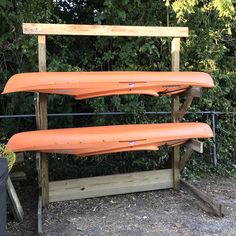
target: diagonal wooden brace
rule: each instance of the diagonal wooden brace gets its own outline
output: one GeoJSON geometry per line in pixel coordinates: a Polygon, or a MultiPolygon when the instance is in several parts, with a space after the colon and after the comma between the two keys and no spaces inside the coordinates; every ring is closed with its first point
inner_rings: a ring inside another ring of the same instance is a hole
{"type": "Polygon", "coordinates": [[[185,152],[184,156],[182,157],[180,161],[179,166],[180,171],[182,171],[186,164],[190,159],[193,152],[193,149],[192,149],[188,147],[185,152]]]}
{"type": "Polygon", "coordinates": [[[184,167],[191,157],[191,156],[194,150],[195,151],[201,153],[203,153],[203,142],[201,142],[195,139],[190,139],[192,140],[188,141],[185,145],[187,148],[184,155],[181,159],[179,164],[179,168],[181,172],[182,171],[184,167]]]}
{"type": "Polygon", "coordinates": [[[186,96],[186,100],[185,101],[179,110],[176,115],[178,119],[178,121],[181,121],[186,113],[192,102],[194,97],[200,97],[201,95],[201,88],[195,87],[197,88],[192,88],[188,89],[186,93],[185,92],[186,96]]]}
{"type": "Polygon", "coordinates": [[[208,213],[219,217],[223,217],[226,213],[226,209],[225,206],[217,201],[215,201],[212,197],[201,191],[197,188],[185,180],[181,179],[180,181],[182,189],[183,188],[193,195],[199,202],[199,204],[198,204],[202,209],[208,213]]]}

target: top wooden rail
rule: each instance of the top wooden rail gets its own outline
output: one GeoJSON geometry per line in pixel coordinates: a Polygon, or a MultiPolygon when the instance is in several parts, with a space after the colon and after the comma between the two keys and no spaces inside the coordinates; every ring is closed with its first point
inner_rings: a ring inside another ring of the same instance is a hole
{"type": "Polygon", "coordinates": [[[124,26],[102,25],[93,25],[57,24],[30,23],[23,23],[23,34],[46,35],[73,35],[96,36],[136,36],[159,37],[188,37],[189,33],[187,27],[167,27],[145,26],[124,26]]]}

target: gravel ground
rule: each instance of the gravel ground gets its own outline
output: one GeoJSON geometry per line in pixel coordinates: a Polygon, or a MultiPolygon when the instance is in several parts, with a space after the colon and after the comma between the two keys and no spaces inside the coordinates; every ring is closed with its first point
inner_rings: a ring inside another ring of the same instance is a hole
{"type": "Polygon", "coordinates": [[[7,235],[12,236],[26,236],[37,235],[37,196],[38,192],[37,189],[37,185],[35,186],[26,186],[23,184],[17,183],[13,183],[15,188],[24,212],[24,218],[23,222],[20,223],[16,222],[12,214],[8,208],[8,210],[7,221],[8,219],[7,228],[7,235]]]}
{"type": "MultiPolygon", "coordinates": [[[[207,192],[213,198],[223,203],[227,209],[227,213],[225,217],[221,218],[211,216],[200,210],[195,199],[184,191],[165,190],[115,196],[90,199],[83,199],[75,201],[70,201],[51,203],[48,209],[44,210],[43,224],[43,228],[45,235],[81,235],[94,236],[119,235],[124,236],[129,235],[133,236],[156,235],[236,235],[236,180],[222,177],[209,177],[193,183],[200,189],[207,192]]],[[[32,217],[27,216],[24,223],[19,224],[12,222],[8,222],[8,235],[35,235],[34,227],[36,227],[35,209],[28,210],[26,205],[25,211],[31,212],[32,217]]],[[[29,197],[25,197],[25,202],[37,203],[37,199],[33,201],[29,197]]]]}

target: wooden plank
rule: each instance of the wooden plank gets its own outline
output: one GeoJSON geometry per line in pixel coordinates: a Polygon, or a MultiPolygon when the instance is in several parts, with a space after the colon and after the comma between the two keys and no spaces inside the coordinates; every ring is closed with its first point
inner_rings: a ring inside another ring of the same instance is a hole
{"type": "Polygon", "coordinates": [[[13,212],[13,214],[16,220],[20,222],[23,221],[24,215],[24,213],[18,197],[16,193],[15,189],[11,181],[10,177],[8,177],[7,182],[7,190],[8,196],[10,200],[10,204],[13,212]]]}
{"type": "Polygon", "coordinates": [[[135,36],[158,37],[188,37],[189,33],[187,27],[167,27],[145,26],[128,26],[106,25],[92,25],[58,24],[53,24],[31,23],[23,23],[23,34],[48,35],[75,35],[98,36],[135,36]]]}
{"type": "Polygon", "coordinates": [[[182,171],[186,164],[189,160],[190,159],[193,152],[194,151],[190,148],[186,148],[188,149],[186,150],[184,155],[181,159],[179,164],[179,168],[181,172],[182,171]]]}
{"type": "Polygon", "coordinates": [[[173,184],[172,169],[166,169],[164,170],[158,170],[121,174],[104,176],[76,179],[60,181],[50,182],[49,184],[50,194],[49,196],[50,202],[88,198],[105,196],[128,193],[148,191],[160,189],[172,188],[173,184]]]}
{"type": "Polygon", "coordinates": [[[213,200],[213,198],[208,196],[206,193],[202,192],[198,189],[186,181],[185,180],[181,180],[181,186],[185,189],[195,197],[199,200],[200,200],[202,204],[198,205],[203,208],[203,210],[209,213],[220,217],[224,216],[225,212],[225,207],[221,204],[213,200]]]}
{"type": "Polygon", "coordinates": [[[180,171],[179,167],[180,159],[180,146],[175,146],[172,151],[172,161],[173,177],[173,187],[176,191],[177,190],[180,188],[180,171]]]}
{"type": "MultiPolygon", "coordinates": [[[[180,171],[179,167],[180,157],[180,146],[175,146],[172,151],[172,159],[173,179],[173,183],[174,189],[178,190],[180,186],[180,171]]],[[[180,63],[180,38],[174,38],[171,43],[171,51],[172,67],[172,71],[179,71],[180,63]]],[[[172,122],[178,122],[179,101],[179,96],[173,96],[172,99],[171,104],[172,122]]]]}
{"type": "MultiPolygon", "coordinates": [[[[41,191],[42,191],[42,197],[43,207],[48,207],[49,201],[49,190],[48,169],[48,161],[47,156],[44,152],[37,155],[39,155],[39,161],[40,165],[39,169],[40,174],[39,178],[41,191]]],[[[37,129],[47,129],[48,127],[47,112],[47,94],[44,94],[36,93],[36,121],[37,129]]],[[[38,38],[38,55],[39,71],[42,72],[46,71],[46,36],[44,35],[39,35],[38,38]]]]}
{"type": "Polygon", "coordinates": [[[171,52],[172,62],[171,60],[172,64],[172,71],[179,71],[180,67],[180,38],[173,38],[171,44],[171,52]]]}
{"type": "Polygon", "coordinates": [[[186,143],[186,146],[190,148],[199,153],[203,153],[203,142],[199,142],[201,141],[194,139],[192,139],[186,143]]]}

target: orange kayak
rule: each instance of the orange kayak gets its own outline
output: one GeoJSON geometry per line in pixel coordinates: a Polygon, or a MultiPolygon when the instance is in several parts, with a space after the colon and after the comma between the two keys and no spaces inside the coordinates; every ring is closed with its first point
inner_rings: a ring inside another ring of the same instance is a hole
{"type": "Polygon", "coordinates": [[[158,147],[164,145],[173,146],[185,143],[187,140],[194,138],[208,138],[213,136],[212,131],[208,124],[200,123],[164,123],[162,124],[143,124],[127,125],[105,126],[94,127],[72,128],[33,131],[18,133],[12,136],[8,142],[7,147],[10,150],[14,152],[31,151],[36,151],[52,153],[57,153],[72,154],[82,156],[87,156],[99,154],[119,152],[143,150],[158,150],[158,147]]]}
{"type": "Polygon", "coordinates": [[[180,93],[191,87],[204,87],[208,88],[215,87],[212,78],[207,73],[199,72],[142,72],[138,71],[134,72],[128,71],[111,72],[40,72],[16,74],[9,79],[4,89],[3,94],[22,91],[27,92],[36,92],[54,94],[70,95],[75,97],[75,99],[83,99],[103,96],[127,94],[144,94],[156,96],[161,95],[168,95],[180,93]]]}

